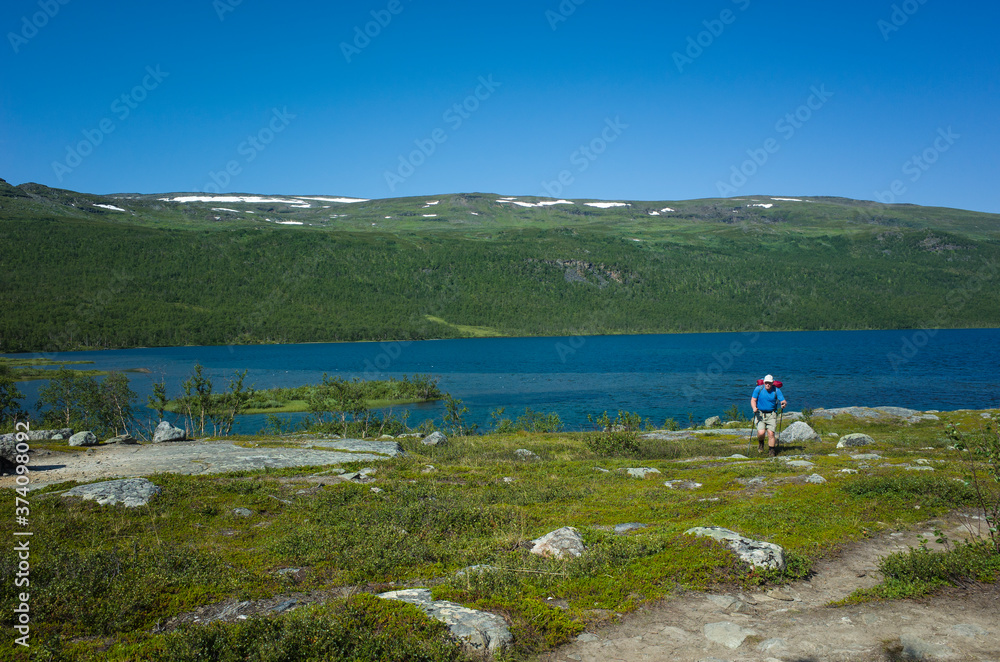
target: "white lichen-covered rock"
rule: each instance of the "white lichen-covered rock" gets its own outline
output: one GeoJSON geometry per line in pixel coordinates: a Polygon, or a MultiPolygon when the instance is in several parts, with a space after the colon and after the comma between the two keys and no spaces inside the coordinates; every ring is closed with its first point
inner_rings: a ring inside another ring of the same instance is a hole
{"type": "Polygon", "coordinates": [[[540,461],[541,459],[537,454],[530,450],[521,448],[514,451],[515,456],[520,460],[529,461],[540,461]]]}
{"type": "Polygon", "coordinates": [[[836,448],[860,447],[874,444],[875,440],[868,435],[861,433],[854,433],[843,436],[839,441],[836,448]]]}
{"type": "Polygon", "coordinates": [[[805,481],[806,483],[817,484],[822,484],[827,482],[823,476],[814,473],[806,478],[805,481]]]}
{"type": "Polygon", "coordinates": [[[451,633],[474,651],[492,655],[502,651],[514,641],[504,619],[497,615],[468,608],[452,602],[433,600],[429,589],[408,589],[377,594],[379,598],[403,601],[416,606],[429,616],[447,624],[451,633]]]}
{"type": "Polygon", "coordinates": [[[182,441],[186,439],[186,434],[184,430],[176,427],[166,421],[161,421],[154,431],[152,442],[157,443],[176,441],[182,441]]]}
{"type": "Polygon", "coordinates": [[[722,427],[722,422],[720,416],[713,416],[705,420],[704,425],[705,428],[722,427]]]}
{"type": "Polygon", "coordinates": [[[701,537],[708,537],[725,542],[737,555],[741,559],[757,567],[773,568],[781,570],[785,569],[784,549],[776,544],[750,539],[735,532],[721,527],[695,527],[684,533],[701,537]]]}
{"type": "Polygon", "coordinates": [[[671,480],[664,483],[665,486],[671,489],[693,490],[702,487],[702,484],[693,481],[685,480],[681,480],[671,480]]]}
{"type": "Polygon", "coordinates": [[[654,468],[642,467],[640,468],[627,468],[626,471],[629,476],[637,478],[645,478],[650,475],[655,474],[660,474],[661,472],[654,468]]]}
{"type": "Polygon", "coordinates": [[[543,556],[551,556],[557,558],[578,557],[582,555],[584,548],[582,537],[578,530],[573,527],[563,527],[531,541],[533,545],[531,553],[543,556]]]}
{"type": "Polygon", "coordinates": [[[801,442],[811,442],[820,441],[820,435],[810,426],[806,423],[801,421],[797,421],[792,423],[784,430],[779,434],[779,439],[782,443],[801,442]]]}
{"type": "Polygon", "coordinates": [[[101,505],[114,505],[120,503],[127,507],[136,507],[146,505],[150,499],[163,491],[145,478],[131,478],[121,480],[109,481],[74,487],[63,494],[64,498],[74,496],[89,500],[94,500],[101,505]]]}
{"type": "Polygon", "coordinates": [[[430,446],[445,446],[448,442],[446,435],[439,431],[434,431],[422,440],[422,444],[430,446]]]}
{"type": "Polygon", "coordinates": [[[69,438],[68,445],[76,447],[84,447],[95,446],[98,444],[98,440],[95,434],[90,431],[82,431],[73,435],[69,438]]]}

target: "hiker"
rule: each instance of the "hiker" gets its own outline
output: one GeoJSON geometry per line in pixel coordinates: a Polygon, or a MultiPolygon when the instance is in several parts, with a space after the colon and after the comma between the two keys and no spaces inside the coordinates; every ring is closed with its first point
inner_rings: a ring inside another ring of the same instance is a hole
{"type": "Polygon", "coordinates": [[[773,376],[769,374],[764,377],[762,385],[758,385],[754,390],[750,401],[757,427],[759,452],[763,454],[765,446],[765,431],[767,435],[768,456],[773,457],[777,456],[776,439],[776,433],[778,418],[778,408],[783,409],[788,405],[780,389],[775,386],[773,376]]]}

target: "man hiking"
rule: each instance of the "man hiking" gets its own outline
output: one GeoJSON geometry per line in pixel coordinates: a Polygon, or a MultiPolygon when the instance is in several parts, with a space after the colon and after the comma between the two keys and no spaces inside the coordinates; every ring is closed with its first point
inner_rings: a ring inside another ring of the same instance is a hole
{"type": "Polygon", "coordinates": [[[768,444],[768,457],[775,457],[777,453],[776,429],[778,421],[777,408],[785,409],[787,403],[780,389],[775,386],[773,376],[769,374],[764,377],[762,385],[758,385],[754,390],[750,402],[756,423],[758,436],[758,451],[763,454],[765,448],[764,441],[766,431],[768,444]]]}

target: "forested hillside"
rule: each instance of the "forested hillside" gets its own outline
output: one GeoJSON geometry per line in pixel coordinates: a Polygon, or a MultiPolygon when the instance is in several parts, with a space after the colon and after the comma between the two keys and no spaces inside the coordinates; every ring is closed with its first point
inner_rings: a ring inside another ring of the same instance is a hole
{"type": "Polygon", "coordinates": [[[1000,253],[995,215],[911,207],[876,208],[851,201],[784,202],[757,209],[744,202],[639,203],[610,209],[568,204],[543,208],[513,207],[487,195],[453,196],[429,207],[425,198],[320,206],[325,223],[310,221],[318,209],[298,209],[274,202],[253,205],[197,203],[184,205],[147,196],[93,196],[3,184],[0,194],[0,352],[171,345],[437,338],[479,334],[536,335],[801,329],[851,329],[994,326],[1000,322],[995,284],[1000,253]],[[677,212],[649,215],[669,203],[677,212]],[[409,213],[397,224],[384,217],[409,213]]]}

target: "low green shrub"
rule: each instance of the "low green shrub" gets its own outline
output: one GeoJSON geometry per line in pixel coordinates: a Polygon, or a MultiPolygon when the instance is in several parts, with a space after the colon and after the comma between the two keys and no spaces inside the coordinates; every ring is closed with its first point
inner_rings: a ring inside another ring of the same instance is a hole
{"type": "Polygon", "coordinates": [[[955,507],[960,504],[971,503],[975,496],[972,490],[962,482],[949,478],[934,476],[902,474],[894,473],[861,477],[844,484],[842,489],[853,496],[860,498],[874,498],[882,500],[918,501],[922,504],[930,506],[955,507]]]}

